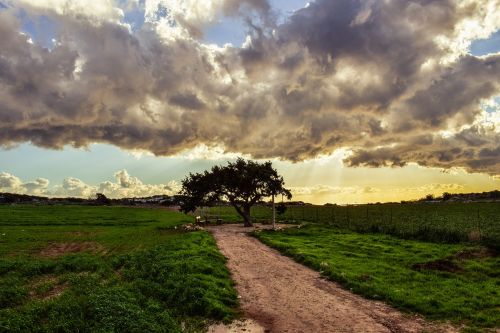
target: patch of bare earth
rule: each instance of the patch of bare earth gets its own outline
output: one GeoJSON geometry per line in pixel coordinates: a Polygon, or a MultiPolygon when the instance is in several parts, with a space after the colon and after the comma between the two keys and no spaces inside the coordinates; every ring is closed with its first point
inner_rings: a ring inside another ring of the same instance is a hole
{"type": "Polygon", "coordinates": [[[429,262],[423,263],[418,263],[413,265],[412,268],[419,271],[424,270],[436,270],[450,272],[461,272],[463,269],[459,265],[452,261],[448,259],[442,259],[433,261],[429,262]]]}
{"type": "Polygon", "coordinates": [[[496,257],[500,255],[499,254],[497,250],[489,248],[483,247],[482,247],[475,249],[471,250],[467,250],[456,253],[453,257],[453,258],[461,260],[476,259],[484,259],[492,257],[496,257]]]}
{"type": "Polygon", "coordinates": [[[435,270],[451,272],[459,272],[463,271],[463,267],[461,265],[464,260],[475,259],[484,259],[498,256],[498,252],[494,250],[484,247],[475,249],[462,251],[455,254],[446,258],[428,262],[422,263],[418,263],[412,266],[413,269],[418,270],[435,270]]]}
{"type": "Polygon", "coordinates": [[[52,275],[47,275],[36,279],[37,280],[32,281],[29,287],[29,295],[31,299],[48,300],[59,297],[68,287],[68,283],[58,283],[58,278],[52,275]]]}
{"type": "MultiPolygon", "coordinates": [[[[365,299],[346,290],[336,283],[323,279],[317,272],[299,264],[263,244],[247,234],[254,228],[244,228],[239,225],[223,225],[206,228],[213,233],[221,252],[229,259],[227,265],[231,272],[241,299],[241,306],[246,318],[259,324],[250,327],[226,326],[225,331],[223,325],[212,326],[209,332],[215,333],[232,332],[245,332],[249,333],[264,332],[406,332],[454,332],[458,330],[451,326],[442,326],[428,322],[418,316],[405,315],[383,303],[365,299]]],[[[258,226],[263,229],[268,226],[258,226]]]]}
{"type": "Polygon", "coordinates": [[[254,333],[262,333],[269,332],[264,327],[257,322],[253,320],[249,319],[241,320],[235,321],[228,325],[223,324],[219,324],[213,325],[209,328],[208,333],[237,333],[241,332],[254,333]]]}
{"type": "Polygon", "coordinates": [[[83,252],[100,253],[104,252],[104,247],[96,242],[68,242],[66,243],[51,243],[40,251],[39,254],[44,257],[58,257],[62,256],[66,254],[83,252]]]}

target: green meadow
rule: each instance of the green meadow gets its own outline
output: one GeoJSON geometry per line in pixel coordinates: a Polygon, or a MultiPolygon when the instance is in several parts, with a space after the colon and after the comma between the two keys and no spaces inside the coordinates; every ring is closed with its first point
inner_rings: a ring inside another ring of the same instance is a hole
{"type": "MultiPolygon", "coordinates": [[[[193,217],[168,210],[109,206],[35,205],[0,205],[0,332],[203,332],[211,322],[228,321],[238,316],[237,296],[223,258],[210,234],[202,231],[187,232],[180,226],[193,222],[193,217]]],[[[265,231],[254,233],[257,238],[299,262],[319,271],[324,277],[340,283],[347,289],[366,297],[384,301],[408,313],[419,313],[432,320],[447,321],[463,327],[465,331],[486,331],[500,327],[500,258],[498,254],[499,204],[455,204],[366,205],[345,207],[314,206],[290,207],[280,219],[304,226],[275,232],[265,231]]],[[[207,213],[233,222],[239,220],[231,207],[212,207],[207,213]]],[[[269,220],[271,213],[270,207],[256,206],[251,213],[258,220],[269,220]]]]}
{"type": "MultiPolygon", "coordinates": [[[[290,223],[301,223],[306,222],[332,226],[362,233],[380,233],[393,235],[400,238],[449,243],[476,242],[499,248],[500,244],[500,203],[496,202],[488,203],[445,203],[372,204],[343,206],[330,205],[320,206],[314,205],[288,206],[284,214],[276,216],[278,220],[290,223]]],[[[232,206],[216,206],[196,211],[197,215],[207,215],[213,218],[219,217],[225,221],[242,221],[232,206]]],[[[252,208],[251,215],[256,221],[270,221],[272,214],[270,206],[259,205],[252,208]]]]}
{"type": "Polygon", "coordinates": [[[0,206],[0,313],[0,331],[21,332],[203,332],[210,322],[230,320],[236,316],[237,296],[225,265],[225,259],[218,251],[212,237],[206,232],[183,232],[179,226],[193,221],[191,217],[172,211],[141,208],[74,206],[42,206],[19,205],[15,206],[0,206]]]}
{"type": "Polygon", "coordinates": [[[464,331],[481,331],[500,327],[500,258],[496,250],[471,243],[448,244],[427,242],[416,240],[405,240],[394,236],[377,233],[357,233],[349,230],[321,224],[309,224],[303,227],[274,232],[270,231],[255,232],[255,235],[259,240],[302,263],[318,271],[327,278],[340,283],[346,288],[365,297],[384,301],[404,311],[421,314],[430,319],[441,321],[450,321],[454,324],[464,326],[464,331]]]}

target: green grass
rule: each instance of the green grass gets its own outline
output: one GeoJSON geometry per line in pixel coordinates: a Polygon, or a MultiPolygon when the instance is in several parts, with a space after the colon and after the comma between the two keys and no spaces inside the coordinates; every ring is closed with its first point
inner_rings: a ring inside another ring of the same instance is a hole
{"type": "Polygon", "coordinates": [[[212,237],[206,232],[184,232],[175,227],[192,221],[192,218],[179,213],[162,210],[116,207],[61,206],[20,206],[0,206],[0,301],[0,331],[21,332],[202,332],[211,320],[231,320],[236,315],[237,299],[223,256],[219,253],[212,237]],[[47,256],[47,248],[64,249],[64,245],[83,244],[82,251],[63,253],[59,256],[47,256]]]}
{"type": "Polygon", "coordinates": [[[449,320],[458,324],[464,324],[471,330],[487,328],[500,327],[500,257],[488,255],[480,258],[467,258],[456,253],[485,251],[482,247],[463,244],[440,244],[411,240],[406,240],[382,234],[362,234],[325,225],[308,225],[302,228],[277,232],[267,231],[256,233],[258,239],[300,262],[320,272],[325,276],[340,283],[347,288],[366,297],[385,301],[405,311],[420,313],[431,319],[440,320],[449,320]],[[444,259],[451,267],[451,271],[431,269],[429,266],[421,264],[444,259]]]}
{"type": "MultiPolygon", "coordinates": [[[[278,216],[278,220],[287,221],[293,223],[308,222],[326,224],[359,232],[378,233],[390,234],[405,239],[414,239],[437,242],[454,243],[473,241],[500,248],[500,203],[410,203],[408,204],[382,204],[347,206],[289,206],[284,215],[278,216]]],[[[205,209],[205,213],[215,216],[219,216],[225,221],[241,221],[241,218],[230,205],[205,209]]],[[[270,206],[254,206],[251,212],[253,219],[258,220],[271,220],[272,212],[270,206]]],[[[201,215],[199,210],[196,214],[201,215]]]]}

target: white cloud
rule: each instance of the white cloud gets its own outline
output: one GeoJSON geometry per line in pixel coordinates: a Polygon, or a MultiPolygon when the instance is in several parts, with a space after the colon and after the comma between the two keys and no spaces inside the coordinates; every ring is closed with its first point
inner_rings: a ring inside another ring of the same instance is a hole
{"type": "Polygon", "coordinates": [[[125,169],[117,171],[114,175],[115,181],[105,181],[97,185],[88,184],[80,179],[72,177],[65,178],[61,184],[49,188],[49,181],[44,178],[38,178],[34,181],[28,182],[23,182],[20,178],[6,172],[0,172],[0,191],[23,194],[54,196],[57,197],[68,197],[89,198],[95,196],[96,193],[102,193],[111,198],[134,197],[144,197],[163,194],[168,195],[176,194],[180,189],[180,185],[175,181],[170,181],[165,184],[145,184],[139,179],[130,175],[125,169]]]}
{"type": "Polygon", "coordinates": [[[37,178],[36,180],[29,182],[24,182],[18,177],[6,172],[0,172],[0,191],[11,192],[16,193],[36,195],[42,195],[47,194],[47,190],[49,185],[49,181],[44,178],[37,178]]]}
{"type": "Polygon", "coordinates": [[[55,186],[53,193],[54,196],[64,197],[68,196],[70,197],[89,198],[93,196],[96,192],[96,187],[87,184],[81,180],[77,178],[70,177],[64,179],[62,185],[55,186]]]}
{"type": "Polygon", "coordinates": [[[9,189],[13,189],[18,188],[22,185],[22,181],[17,177],[13,175],[6,172],[1,172],[0,175],[0,189],[6,188],[9,189]]]}
{"type": "Polygon", "coordinates": [[[44,178],[37,178],[35,181],[29,182],[22,184],[22,186],[26,191],[26,193],[38,195],[43,195],[47,194],[47,191],[50,181],[44,178]]]}
{"type": "Polygon", "coordinates": [[[122,169],[114,174],[115,179],[116,179],[118,184],[123,188],[131,188],[144,185],[141,182],[138,178],[130,176],[127,171],[128,170],[122,169]]]}
{"type": "Polygon", "coordinates": [[[201,144],[191,149],[186,150],[178,154],[177,157],[183,158],[189,160],[196,160],[200,159],[213,160],[222,160],[235,159],[239,157],[248,158],[250,156],[237,153],[226,152],[224,148],[220,146],[216,146],[210,147],[204,144],[201,144]]]}
{"type": "Polygon", "coordinates": [[[445,34],[441,34],[435,37],[436,41],[440,47],[447,51],[441,60],[444,64],[448,64],[452,63],[468,52],[472,42],[477,39],[486,39],[494,33],[500,28],[500,3],[496,0],[479,1],[475,0],[464,0],[457,2],[459,11],[465,14],[472,13],[457,23],[453,31],[445,34]]]}
{"type": "Polygon", "coordinates": [[[180,189],[179,184],[175,181],[171,181],[166,184],[145,184],[139,179],[128,174],[127,170],[123,169],[118,171],[114,175],[116,182],[108,181],[102,182],[98,187],[98,192],[102,193],[111,198],[132,197],[144,197],[163,194],[166,195],[172,195],[177,193],[180,189]]]}
{"type": "Polygon", "coordinates": [[[96,20],[109,20],[119,22],[123,17],[123,11],[117,7],[115,1],[111,0],[100,0],[96,1],[80,0],[18,0],[14,1],[9,1],[13,5],[17,3],[27,8],[31,8],[35,10],[40,10],[53,11],[60,15],[83,15],[96,20]]]}

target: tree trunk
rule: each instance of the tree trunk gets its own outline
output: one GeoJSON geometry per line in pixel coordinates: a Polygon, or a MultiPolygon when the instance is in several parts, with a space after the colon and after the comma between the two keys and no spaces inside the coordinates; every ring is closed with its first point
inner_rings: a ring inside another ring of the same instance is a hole
{"type": "Polygon", "coordinates": [[[250,206],[245,206],[243,207],[242,216],[244,220],[244,226],[247,227],[252,227],[253,225],[251,219],[250,210],[250,206]]]}
{"type": "Polygon", "coordinates": [[[243,217],[244,221],[244,226],[247,227],[251,227],[253,226],[251,220],[250,210],[251,206],[249,205],[245,205],[241,207],[236,204],[237,203],[232,202],[231,203],[237,212],[239,214],[243,217]]]}

